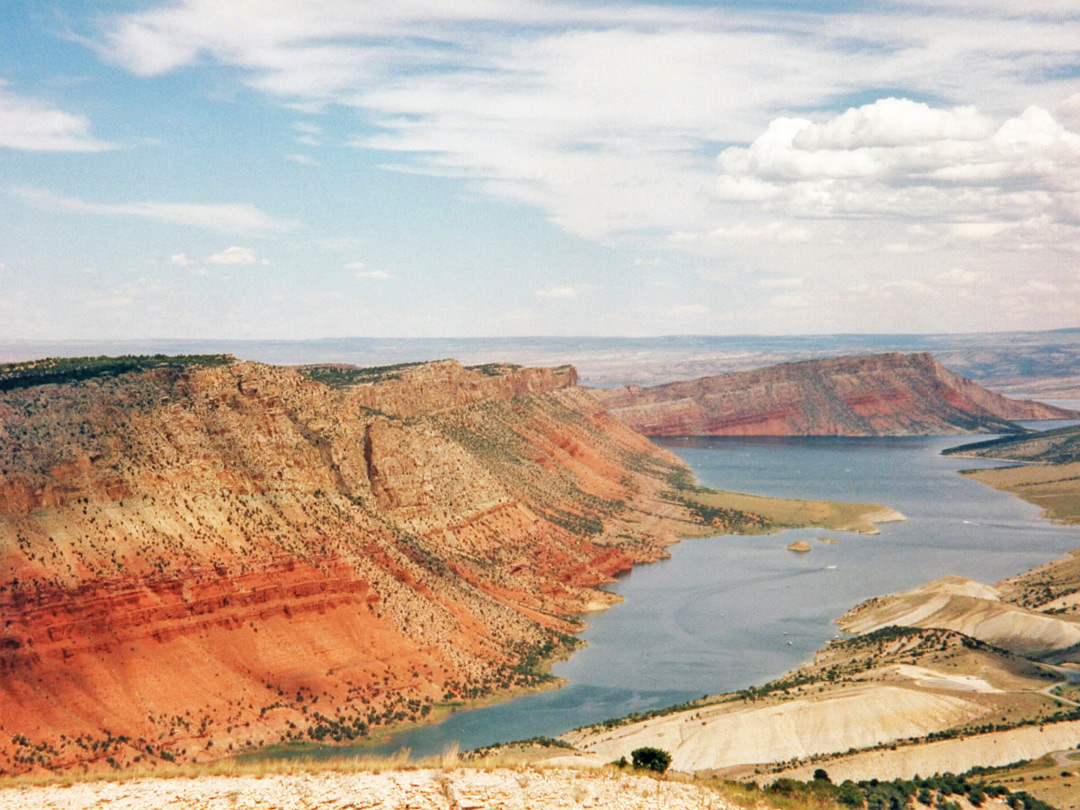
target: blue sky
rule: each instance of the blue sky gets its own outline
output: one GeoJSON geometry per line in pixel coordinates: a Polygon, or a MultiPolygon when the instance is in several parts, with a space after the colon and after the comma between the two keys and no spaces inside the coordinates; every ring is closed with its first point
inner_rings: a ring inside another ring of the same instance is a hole
{"type": "Polygon", "coordinates": [[[1080,326],[1080,5],[1056,0],[916,0],[704,3],[302,0],[57,3],[7,0],[0,5],[0,339],[393,336],[610,335],[967,331],[1080,326]]]}

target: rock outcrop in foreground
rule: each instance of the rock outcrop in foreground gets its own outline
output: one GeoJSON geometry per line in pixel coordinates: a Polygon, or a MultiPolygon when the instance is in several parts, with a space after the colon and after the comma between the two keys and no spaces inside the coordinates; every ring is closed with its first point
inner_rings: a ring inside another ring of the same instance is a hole
{"type": "Polygon", "coordinates": [[[227,360],[223,362],[135,369],[100,364],[85,373],[6,378],[0,390],[0,773],[213,758],[253,745],[289,739],[347,741],[388,725],[427,718],[436,704],[538,685],[537,663],[572,643],[576,613],[605,604],[593,587],[637,561],[653,560],[698,519],[660,495],[682,463],[618,422],[577,385],[574,369],[465,368],[449,360],[372,375],[373,383],[333,388],[297,370],[227,360]]]}
{"type": "Polygon", "coordinates": [[[788,363],[754,371],[728,374],[646,388],[631,386],[594,391],[595,396],[628,425],[643,434],[653,436],[728,435],[795,436],[828,435],[843,436],[930,435],[972,432],[1018,432],[1014,420],[1074,418],[1076,413],[1029,400],[1012,400],[990,391],[938,364],[929,353],[905,355],[890,354],[788,363]]]}

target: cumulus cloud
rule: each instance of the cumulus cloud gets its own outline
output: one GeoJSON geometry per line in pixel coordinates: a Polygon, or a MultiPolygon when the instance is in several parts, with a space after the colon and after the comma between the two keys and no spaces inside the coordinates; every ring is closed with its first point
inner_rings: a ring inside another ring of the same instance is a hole
{"type": "Polygon", "coordinates": [[[216,265],[241,266],[251,266],[255,265],[268,266],[271,262],[265,258],[259,258],[253,249],[239,246],[231,246],[206,258],[206,263],[216,265]]]}
{"type": "Polygon", "coordinates": [[[124,204],[96,203],[56,194],[40,188],[23,187],[10,189],[10,194],[34,207],[43,210],[80,214],[127,216],[230,233],[249,233],[286,230],[294,227],[295,223],[275,219],[256,207],[244,204],[230,204],[216,205],[143,202],[124,204]]]}
{"type": "Polygon", "coordinates": [[[119,146],[90,136],[90,123],[86,118],[62,111],[42,102],[17,95],[6,90],[6,82],[0,79],[0,147],[28,151],[59,152],[100,152],[115,149],[119,146]]]}
{"type": "MultiPolygon", "coordinates": [[[[752,200],[730,190],[752,186],[761,190],[757,200],[762,216],[783,213],[791,220],[817,219],[864,220],[872,218],[947,224],[947,235],[963,240],[1000,239],[1024,223],[1038,225],[1049,240],[1053,224],[1080,226],[1076,201],[1080,183],[1080,136],[1061,125],[1045,110],[1033,105],[1014,117],[996,123],[971,108],[939,109],[898,99],[885,99],[844,113],[819,123],[806,119],[776,119],[747,147],[729,147],[718,156],[717,199],[744,206],[752,200]]],[[[909,240],[890,246],[896,252],[909,252],[921,234],[908,231],[909,240]]],[[[1022,235],[1025,240],[1037,235],[1028,227],[1022,235]]]]}
{"type": "Polygon", "coordinates": [[[182,252],[174,254],[170,257],[170,263],[176,266],[185,267],[192,265],[193,261],[182,252]]]}

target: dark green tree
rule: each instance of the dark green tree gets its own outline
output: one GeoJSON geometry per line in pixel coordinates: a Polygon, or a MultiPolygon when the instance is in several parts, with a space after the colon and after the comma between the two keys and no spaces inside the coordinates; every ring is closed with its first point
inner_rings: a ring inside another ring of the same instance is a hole
{"type": "Polygon", "coordinates": [[[671,755],[664,750],[652,747],[641,747],[631,752],[632,765],[635,769],[650,770],[663,774],[671,764],[671,755]]]}

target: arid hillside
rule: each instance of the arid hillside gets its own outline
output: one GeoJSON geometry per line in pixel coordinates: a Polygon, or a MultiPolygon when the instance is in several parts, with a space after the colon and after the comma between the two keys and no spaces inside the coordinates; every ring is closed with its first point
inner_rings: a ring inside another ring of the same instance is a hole
{"type": "Polygon", "coordinates": [[[859,436],[952,434],[970,432],[1016,432],[1015,420],[1070,418],[1075,413],[1028,400],[1010,400],[946,369],[929,354],[893,354],[814,360],[645,388],[630,386],[594,391],[594,395],[624,422],[645,435],[758,435],[771,436],[816,435],[859,436]]]}
{"type": "Polygon", "coordinates": [[[538,664],[573,643],[574,615],[609,603],[594,587],[635,562],[660,558],[680,534],[700,532],[701,518],[663,495],[683,464],[610,416],[588,393],[576,387],[574,369],[464,368],[452,360],[335,377],[331,386],[295,369],[221,359],[210,362],[114,363],[100,358],[83,367],[69,362],[6,367],[0,387],[0,772],[212,758],[243,747],[290,739],[348,741],[389,725],[428,718],[443,703],[541,684],[538,664]]]}

